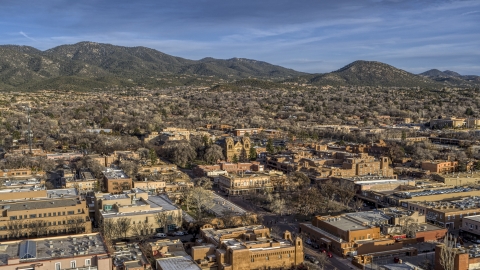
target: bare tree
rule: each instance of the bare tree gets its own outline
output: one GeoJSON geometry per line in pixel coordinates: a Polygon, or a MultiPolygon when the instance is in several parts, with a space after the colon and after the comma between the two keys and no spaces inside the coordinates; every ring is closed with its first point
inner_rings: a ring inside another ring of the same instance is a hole
{"type": "Polygon", "coordinates": [[[225,228],[230,228],[235,226],[237,222],[237,217],[235,212],[230,210],[224,210],[222,213],[221,217],[220,215],[220,220],[222,221],[225,228]]]}
{"type": "Polygon", "coordinates": [[[129,231],[130,231],[132,225],[130,219],[125,217],[123,217],[116,220],[116,224],[119,235],[123,235],[126,238],[129,231]]]}
{"type": "Polygon", "coordinates": [[[81,233],[85,231],[85,221],[84,217],[78,217],[72,216],[66,218],[65,229],[66,227],[67,232],[76,234],[81,233]]]}
{"type": "Polygon", "coordinates": [[[195,178],[191,181],[193,181],[195,186],[203,187],[204,189],[208,189],[208,190],[212,189],[212,185],[213,185],[211,180],[207,177],[198,177],[200,178],[195,178]]]}
{"type": "Polygon", "coordinates": [[[110,241],[113,239],[117,238],[118,234],[119,235],[117,227],[117,223],[112,219],[104,219],[99,226],[101,232],[105,239],[110,241]]]}
{"type": "Polygon", "coordinates": [[[142,240],[148,239],[149,238],[149,234],[152,229],[152,225],[151,223],[138,221],[134,224],[131,225],[131,231],[133,235],[137,237],[137,239],[142,240]]]}
{"type": "Polygon", "coordinates": [[[46,222],[43,220],[32,220],[28,222],[27,223],[27,231],[29,236],[39,236],[46,235],[48,230],[46,229],[48,228],[46,222]]]}
{"type": "Polygon", "coordinates": [[[155,214],[154,218],[159,227],[159,228],[163,228],[165,230],[166,226],[167,227],[169,219],[168,220],[168,216],[166,212],[159,212],[155,214]]]}
{"type": "Polygon", "coordinates": [[[455,258],[457,254],[457,250],[456,245],[457,242],[455,237],[449,234],[445,234],[444,241],[441,247],[440,254],[440,263],[444,270],[454,270],[455,266],[455,258]]]}
{"type": "Polygon", "coordinates": [[[213,193],[209,190],[204,189],[203,187],[195,187],[191,189],[190,188],[188,197],[189,196],[191,200],[192,204],[195,208],[195,210],[196,218],[200,220],[201,219],[203,218],[203,213],[204,209],[208,209],[212,207],[213,207],[214,203],[213,198],[213,193]]]}
{"type": "Polygon", "coordinates": [[[24,224],[23,220],[11,220],[7,222],[7,227],[8,233],[7,233],[9,238],[17,238],[22,237],[25,233],[24,224]]]}
{"type": "Polygon", "coordinates": [[[216,161],[222,160],[224,159],[223,150],[219,145],[213,144],[205,150],[204,159],[207,163],[211,164],[215,164],[218,162],[216,161]]]}

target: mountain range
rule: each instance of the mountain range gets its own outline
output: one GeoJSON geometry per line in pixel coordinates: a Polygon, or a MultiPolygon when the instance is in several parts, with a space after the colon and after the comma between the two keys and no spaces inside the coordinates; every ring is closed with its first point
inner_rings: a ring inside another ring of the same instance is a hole
{"type": "Polygon", "coordinates": [[[223,59],[206,58],[199,60],[191,60],[173,56],[145,47],[126,47],[90,42],[81,42],[71,45],[63,45],[44,51],[29,46],[5,45],[0,46],[0,90],[30,90],[49,89],[72,90],[88,90],[115,85],[128,86],[160,87],[164,86],[209,84],[211,77],[228,82],[241,81],[241,84],[250,83],[258,84],[258,80],[273,82],[304,82],[316,85],[366,85],[370,86],[437,87],[444,85],[463,85],[480,84],[480,76],[463,76],[455,72],[431,70],[419,75],[412,74],[383,63],[368,61],[356,61],[336,71],[323,74],[309,74],[260,61],[240,58],[223,59]]]}

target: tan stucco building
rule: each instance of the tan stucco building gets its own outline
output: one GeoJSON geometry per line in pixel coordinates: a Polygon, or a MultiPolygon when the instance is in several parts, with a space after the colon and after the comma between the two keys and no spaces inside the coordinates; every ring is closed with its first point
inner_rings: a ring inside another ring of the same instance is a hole
{"type": "Polygon", "coordinates": [[[290,232],[285,231],[281,239],[271,237],[270,230],[262,225],[257,225],[221,230],[217,230],[207,224],[201,231],[202,240],[197,242],[196,246],[193,247],[191,252],[193,260],[199,264],[204,269],[210,269],[215,266],[218,270],[269,269],[287,269],[293,266],[301,264],[304,260],[303,243],[300,237],[293,238],[290,232]],[[215,258],[214,262],[211,258],[215,258]]]}

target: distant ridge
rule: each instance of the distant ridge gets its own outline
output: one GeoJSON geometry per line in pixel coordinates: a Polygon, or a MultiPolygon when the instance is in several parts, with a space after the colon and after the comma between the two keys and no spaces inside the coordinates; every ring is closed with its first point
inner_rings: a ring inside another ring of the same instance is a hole
{"type": "Polygon", "coordinates": [[[300,82],[315,85],[326,85],[341,86],[356,85],[360,86],[437,87],[448,85],[467,85],[480,84],[480,76],[463,76],[451,71],[432,70],[416,75],[383,63],[372,61],[355,61],[333,72],[322,74],[309,74],[260,61],[242,58],[218,59],[207,57],[197,61],[169,55],[156,50],[144,47],[126,47],[85,41],[69,45],[63,45],[44,51],[29,46],[7,45],[0,46],[0,90],[37,90],[41,89],[88,90],[113,86],[142,86],[148,88],[197,85],[212,86],[205,77],[212,77],[232,83],[236,87],[244,87],[248,85],[256,87],[282,87],[282,82],[300,82]]]}

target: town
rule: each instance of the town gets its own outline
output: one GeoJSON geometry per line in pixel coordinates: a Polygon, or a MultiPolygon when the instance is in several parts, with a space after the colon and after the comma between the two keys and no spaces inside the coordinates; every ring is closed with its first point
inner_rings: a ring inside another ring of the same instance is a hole
{"type": "Polygon", "coordinates": [[[370,87],[341,88],[324,87],[314,94],[309,85],[285,84],[288,89],[270,89],[268,93],[252,86],[241,92],[226,90],[213,91],[204,87],[173,87],[154,90],[113,88],[109,91],[87,92],[49,91],[0,93],[0,269],[73,269],[84,270],[205,269],[216,270],[271,269],[475,269],[480,265],[480,155],[480,120],[471,109],[480,97],[462,101],[463,91],[444,88],[439,98],[429,98],[434,93],[418,89],[387,89],[371,99],[364,97],[372,91],[370,87]],[[453,97],[458,97],[458,106],[443,108],[435,105],[453,97]],[[425,96],[421,105],[416,96],[425,96]]]}

